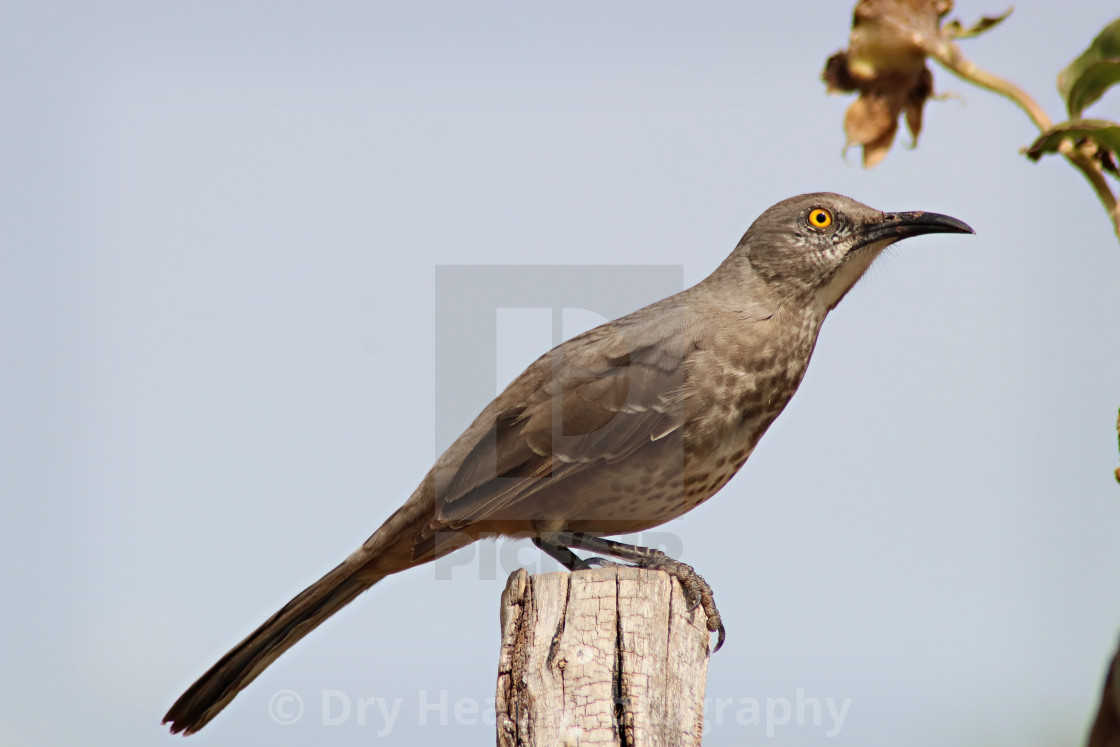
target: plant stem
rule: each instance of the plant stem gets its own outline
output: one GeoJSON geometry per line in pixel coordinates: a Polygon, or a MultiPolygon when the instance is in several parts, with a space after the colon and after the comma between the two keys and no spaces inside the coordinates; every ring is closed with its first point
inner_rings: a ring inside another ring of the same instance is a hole
{"type": "MultiPolygon", "coordinates": [[[[926,52],[952,73],[969,82],[1007,98],[1023,110],[1042,134],[1049,131],[1053,125],[1047,114],[1030,95],[1013,83],[980,68],[963,56],[958,46],[948,39],[940,38],[936,42],[926,44],[926,52]]],[[[1115,233],[1120,239],[1120,204],[1112,191],[1098,162],[1068,140],[1058,149],[1073,166],[1082,172],[1093,188],[1110,218],[1115,233]]]]}

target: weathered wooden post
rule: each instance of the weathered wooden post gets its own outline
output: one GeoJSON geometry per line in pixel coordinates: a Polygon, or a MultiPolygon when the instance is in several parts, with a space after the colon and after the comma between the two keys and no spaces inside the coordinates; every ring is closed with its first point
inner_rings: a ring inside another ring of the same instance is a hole
{"type": "Polygon", "coordinates": [[[502,642],[497,688],[497,743],[502,747],[530,747],[592,745],[644,746],[699,746],[702,740],[703,710],[709,641],[703,609],[689,610],[679,583],[664,572],[614,565],[585,571],[530,576],[524,569],[512,574],[503,593],[501,614],[502,642]]]}

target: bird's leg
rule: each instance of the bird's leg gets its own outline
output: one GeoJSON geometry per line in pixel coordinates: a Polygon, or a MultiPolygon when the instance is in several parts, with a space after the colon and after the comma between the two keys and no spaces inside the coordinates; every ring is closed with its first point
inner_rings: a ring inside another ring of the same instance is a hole
{"type": "Polygon", "coordinates": [[[586,568],[588,563],[599,559],[580,560],[571,552],[572,547],[615,557],[633,563],[640,568],[664,571],[673,576],[680,582],[691,607],[702,606],[707,618],[708,631],[718,633],[717,643],[712,652],[718,651],[725,641],[725,629],[715,603],[711,587],[693,567],[669,557],[659,550],[628,544],[580,533],[566,532],[555,532],[533,540],[538,547],[569,568],[564,558],[570,556],[580,563],[580,568],[586,568]]]}
{"type": "Polygon", "coordinates": [[[574,553],[566,546],[557,545],[547,541],[538,535],[531,538],[533,543],[539,549],[554,559],[570,571],[586,570],[591,567],[589,564],[574,553]]]}

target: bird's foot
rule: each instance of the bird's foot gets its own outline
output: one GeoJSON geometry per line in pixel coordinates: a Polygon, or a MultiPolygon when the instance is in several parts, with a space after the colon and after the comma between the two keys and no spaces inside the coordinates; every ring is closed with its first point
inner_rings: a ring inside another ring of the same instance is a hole
{"type": "Polygon", "coordinates": [[[660,550],[622,543],[604,538],[580,533],[562,532],[534,538],[533,542],[545,552],[555,558],[571,570],[581,570],[595,566],[614,565],[613,561],[598,556],[582,560],[572,552],[571,547],[607,554],[632,563],[640,568],[663,571],[675,577],[681,584],[691,611],[701,605],[707,618],[707,630],[718,634],[717,642],[712,652],[718,651],[725,641],[726,632],[716,605],[711,587],[691,566],[671,558],[660,550]]]}
{"type": "Polygon", "coordinates": [[[638,566],[646,569],[663,571],[675,577],[681,584],[691,611],[698,606],[702,607],[706,616],[708,632],[718,633],[716,646],[712,649],[713,653],[719,650],[725,642],[726,632],[714,600],[714,594],[708,582],[691,566],[660,553],[637,561],[638,566]]]}

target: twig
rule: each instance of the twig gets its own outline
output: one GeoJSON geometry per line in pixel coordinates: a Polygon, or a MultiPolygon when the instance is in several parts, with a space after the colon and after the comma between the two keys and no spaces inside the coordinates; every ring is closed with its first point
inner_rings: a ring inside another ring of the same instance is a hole
{"type": "MultiPolygon", "coordinates": [[[[1007,98],[1022,109],[1042,133],[1049,131],[1053,125],[1047,114],[1030,95],[1013,83],[980,68],[963,56],[958,45],[942,37],[935,42],[926,44],[926,52],[952,73],[969,82],[1007,98]]],[[[1113,225],[1114,232],[1120,239],[1120,204],[1107,181],[1099,163],[1067,139],[1059,148],[1059,152],[1086,177],[1097,194],[1113,225]]]]}

